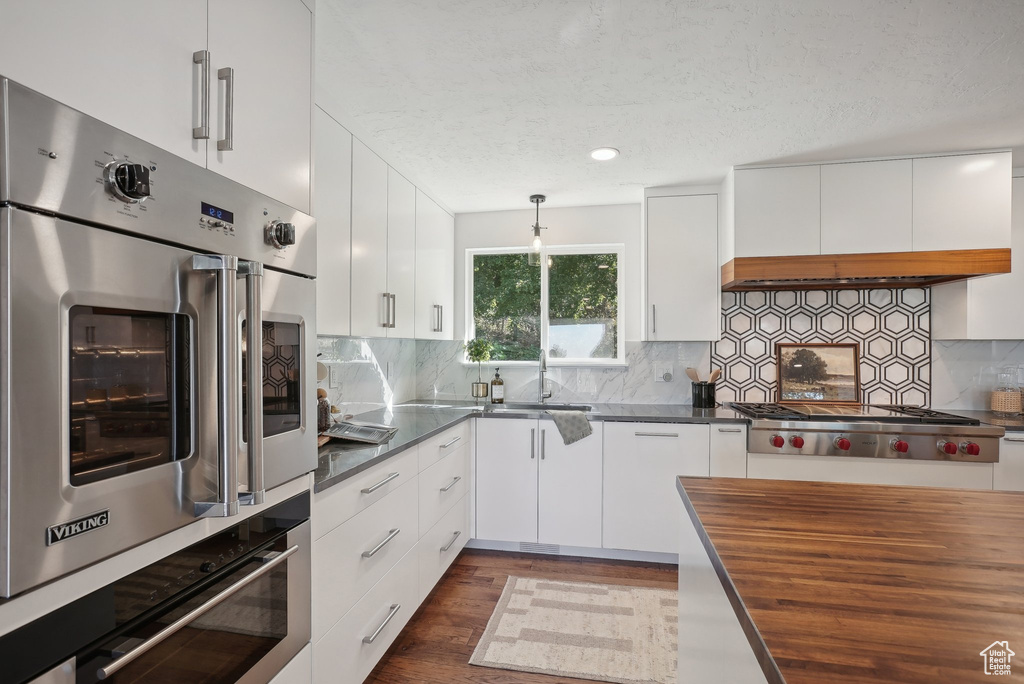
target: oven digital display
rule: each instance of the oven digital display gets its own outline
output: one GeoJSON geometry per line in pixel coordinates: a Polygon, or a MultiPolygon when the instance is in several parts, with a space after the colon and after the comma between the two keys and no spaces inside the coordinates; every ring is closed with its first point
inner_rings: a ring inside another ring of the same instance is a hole
{"type": "Polygon", "coordinates": [[[233,212],[228,211],[205,202],[201,202],[201,210],[203,215],[224,221],[228,223],[234,223],[234,217],[233,212]]]}

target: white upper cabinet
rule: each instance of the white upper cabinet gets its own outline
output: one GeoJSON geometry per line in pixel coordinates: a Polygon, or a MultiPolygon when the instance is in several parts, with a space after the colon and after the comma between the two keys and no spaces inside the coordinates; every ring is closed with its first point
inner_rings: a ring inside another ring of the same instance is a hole
{"type": "Polygon", "coordinates": [[[309,212],[312,84],[312,14],[300,0],[209,0],[211,75],[210,91],[214,101],[210,108],[211,127],[208,163],[210,169],[305,212],[309,212]]]}
{"type": "Polygon", "coordinates": [[[1004,248],[1009,247],[1011,162],[1011,152],[994,152],[981,154],[920,158],[913,159],[913,242],[915,251],[1004,248]]]}
{"type": "Polygon", "coordinates": [[[820,174],[818,165],[735,170],[735,257],[747,257],[808,255],[820,253],[820,174]]]}
{"type": "Polygon", "coordinates": [[[352,285],[351,308],[351,335],[363,337],[386,337],[390,315],[387,272],[388,262],[388,165],[359,140],[353,138],[352,155],[352,193],[351,281],[352,285]]]}
{"type": "Polygon", "coordinates": [[[417,190],[416,199],[416,285],[415,338],[420,339],[434,339],[453,340],[452,324],[454,293],[454,218],[421,191],[417,190]]]}
{"type": "Polygon", "coordinates": [[[820,166],[821,182],[821,235],[820,250],[822,254],[843,254],[881,252],[908,252],[913,250],[912,199],[913,161],[908,159],[828,164],[820,166]]]}
{"type": "Polygon", "coordinates": [[[317,222],[317,237],[318,241],[316,290],[317,294],[317,333],[343,336],[351,334],[350,317],[351,222],[352,135],[318,107],[315,111],[315,153],[316,167],[313,214],[317,222]]]}
{"type": "Polygon", "coordinates": [[[309,211],[311,134],[312,14],[301,0],[142,0],[132,3],[97,0],[74,2],[41,1],[4,4],[3,23],[9,29],[0,45],[0,74],[190,161],[213,170],[302,211],[309,211]],[[233,68],[233,116],[227,117],[229,79],[218,80],[219,68],[233,68]],[[233,125],[232,151],[218,150],[218,140],[224,140],[229,122],[233,125]],[[194,61],[194,53],[209,51],[208,69],[194,61]],[[208,123],[209,138],[195,137],[203,124],[208,123]],[[209,75],[209,101],[204,98],[204,78],[209,75]]]}
{"type": "Polygon", "coordinates": [[[0,74],[201,166],[207,165],[207,140],[193,139],[193,128],[200,125],[200,99],[201,67],[193,64],[193,52],[207,49],[207,0],[146,0],[130,3],[111,0],[91,0],[87,2],[59,2],[55,0],[38,0],[31,2],[7,2],[3,8],[4,39],[0,43],[0,74]],[[126,50],[130,58],[118,59],[118,50],[126,50]]]}
{"type": "Polygon", "coordinates": [[[979,339],[983,340],[1004,339],[1017,340],[1024,339],[1024,307],[1017,305],[1013,298],[1024,291],[1024,177],[1012,178],[1011,265],[1012,272],[932,287],[931,323],[933,339],[979,339]]]}
{"type": "Polygon", "coordinates": [[[720,338],[721,301],[718,250],[718,194],[647,197],[646,264],[647,305],[646,310],[646,339],[653,341],[712,341],[720,338]]]}
{"type": "Polygon", "coordinates": [[[391,326],[387,331],[387,337],[410,338],[414,337],[415,295],[416,276],[415,272],[416,258],[416,187],[393,169],[388,167],[387,220],[387,287],[391,302],[391,326]]]}

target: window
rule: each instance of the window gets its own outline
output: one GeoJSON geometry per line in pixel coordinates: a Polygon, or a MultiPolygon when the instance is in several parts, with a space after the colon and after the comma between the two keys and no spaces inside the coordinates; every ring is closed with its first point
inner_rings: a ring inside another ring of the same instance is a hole
{"type": "Polygon", "coordinates": [[[620,363],[624,360],[622,271],[623,249],[622,245],[589,245],[565,247],[549,247],[542,250],[538,265],[530,265],[527,250],[470,250],[469,255],[467,288],[471,295],[472,324],[468,336],[486,339],[493,343],[492,361],[537,361],[541,349],[545,349],[550,359],[571,363],[620,363]]]}

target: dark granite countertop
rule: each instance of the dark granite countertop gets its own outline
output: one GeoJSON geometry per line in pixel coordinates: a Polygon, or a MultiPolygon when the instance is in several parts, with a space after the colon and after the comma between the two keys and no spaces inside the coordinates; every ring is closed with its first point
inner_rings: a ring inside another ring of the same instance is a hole
{"type": "MultiPolygon", "coordinates": [[[[379,446],[343,443],[335,439],[319,449],[318,467],[315,472],[314,491],[320,492],[401,452],[465,420],[480,416],[508,419],[525,419],[548,418],[541,409],[533,411],[513,411],[491,410],[491,406],[457,401],[436,404],[424,401],[409,403],[359,414],[354,419],[399,427],[398,431],[388,443],[379,446]]],[[[591,404],[593,410],[587,416],[592,420],[609,421],[683,423],[748,423],[747,418],[729,408],[697,409],[684,405],[619,404],[591,404]]]]}
{"type": "Polygon", "coordinates": [[[979,420],[984,424],[1003,427],[1008,432],[1019,432],[1024,431],[1024,416],[1017,415],[1017,416],[1004,417],[998,416],[991,411],[983,410],[939,409],[949,413],[979,420]]]}

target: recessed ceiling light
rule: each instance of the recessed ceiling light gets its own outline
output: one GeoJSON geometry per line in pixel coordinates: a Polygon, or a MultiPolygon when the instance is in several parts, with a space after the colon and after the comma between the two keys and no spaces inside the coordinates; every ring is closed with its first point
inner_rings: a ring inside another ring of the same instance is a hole
{"type": "Polygon", "coordinates": [[[592,150],[590,153],[591,158],[598,161],[607,161],[613,159],[618,156],[619,152],[617,149],[609,147],[602,147],[592,150]]]}

